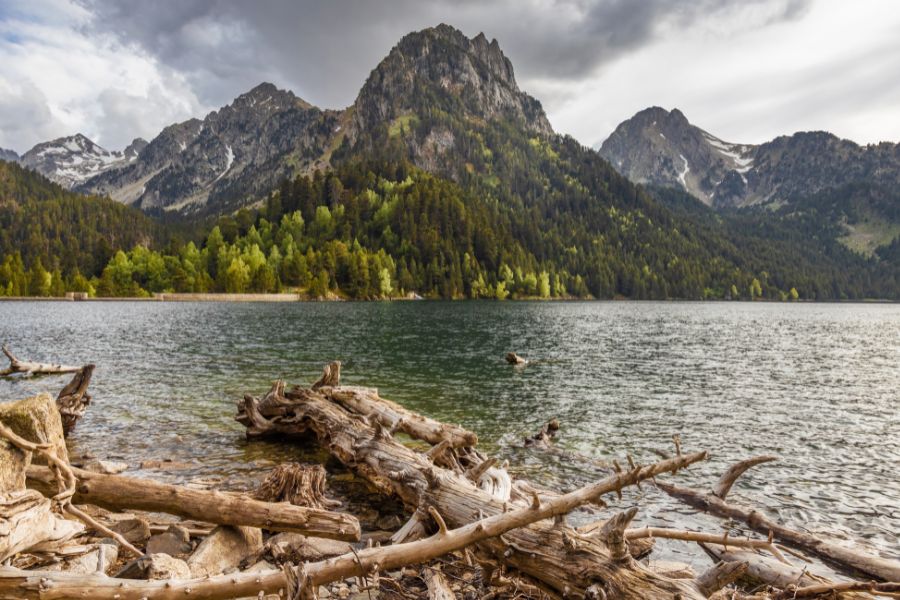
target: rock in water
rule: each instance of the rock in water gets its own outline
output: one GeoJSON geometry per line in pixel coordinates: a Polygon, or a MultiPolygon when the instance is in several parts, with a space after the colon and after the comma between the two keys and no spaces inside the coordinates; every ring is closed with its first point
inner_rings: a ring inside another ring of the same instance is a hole
{"type": "Polygon", "coordinates": [[[509,352],[506,356],[506,360],[509,364],[518,365],[522,365],[527,363],[527,360],[521,357],[514,352],[509,352]]]}

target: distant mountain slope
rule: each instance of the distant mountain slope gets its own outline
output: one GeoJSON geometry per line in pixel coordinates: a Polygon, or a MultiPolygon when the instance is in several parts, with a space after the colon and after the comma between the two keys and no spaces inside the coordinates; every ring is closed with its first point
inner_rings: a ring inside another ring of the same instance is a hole
{"type": "Polygon", "coordinates": [[[714,204],[718,186],[728,177],[746,178],[746,174],[753,168],[756,146],[728,143],[689,123],[685,116],[677,109],[670,111],[652,106],[619,125],[598,151],[621,173],[636,183],[679,187],[708,204],[714,204]]]}
{"type": "Polygon", "coordinates": [[[825,132],[803,132],[781,137],[760,145],[733,144],[725,142],[689,122],[680,111],[653,107],[642,111],[619,125],[598,151],[621,172],[634,182],[680,187],[710,205],[736,207],[784,202],[853,183],[868,183],[880,185],[900,185],[900,145],[888,143],[861,146],[825,132]]]}
{"type": "Polygon", "coordinates": [[[900,233],[900,145],[888,143],[862,146],[824,132],[801,132],[759,145],[729,144],[691,124],[680,111],[649,108],[620,124],[599,150],[619,171],[637,183],[678,188],[719,209],[764,208],[776,218],[796,218],[799,214],[817,226],[807,225],[808,235],[822,235],[825,230],[854,250],[871,255],[881,246],[888,244],[900,233]]]}
{"type": "Polygon", "coordinates": [[[36,171],[62,186],[70,188],[102,172],[122,166],[136,159],[141,149],[148,144],[145,140],[137,138],[123,152],[109,152],[81,134],[76,135],[38,144],[19,158],[22,165],[36,171]]]}
{"type": "Polygon", "coordinates": [[[220,212],[263,196],[283,178],[298,171],[304,172],[321,165],[320,159],[338,123],[336,113],[317,109],[288,92],[266,83],[240,96],[231,104],[209,114],[202,120],[193,119],[167,128],[145,148],[134,162],[126,167],[110,170],[79,185],[78,190],[106,194],[118,200],[138,206],[145,210],[158,209],[192,212],[204,211],[220,212]]]}

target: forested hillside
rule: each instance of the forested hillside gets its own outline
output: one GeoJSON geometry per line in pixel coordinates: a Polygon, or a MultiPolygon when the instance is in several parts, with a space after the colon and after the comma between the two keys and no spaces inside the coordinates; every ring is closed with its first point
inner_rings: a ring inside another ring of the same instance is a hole
{"type": "Polygon", "coordinates": [[[156,246],[163,239],[161,226],[139,211],[104,198],[88,197],[73,193],[16,164],[0,161],[0,295],[60,295],[67,290],[87,291],[87,278],[100,273],[118,248],[133,248],[137,245],[156,246]]]}

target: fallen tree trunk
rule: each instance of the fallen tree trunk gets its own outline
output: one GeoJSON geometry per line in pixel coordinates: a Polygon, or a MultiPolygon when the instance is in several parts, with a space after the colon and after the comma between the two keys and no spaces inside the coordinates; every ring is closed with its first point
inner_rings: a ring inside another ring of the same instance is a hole
{"type": "Polygon", "coordinates": [[[84,366],[76,373],[71,382],[61,390],[56,400],[56,404],[61,416],[64,435],[67,436],[74,429],[77,422],[84,414],[91,401],[91,395],[87,391],[95,366],[91,364],[84,366]]]}
{"type": "MultiPolygon", "coordinates": [[[[785,590],[798,587],[803,588],[834,584],[826,578],[817,576],[810,573],[805,569],[787,565],[751,551],[735,550],[725,550],[711,547],[701,543],[704,550],[714,559],[726,564],[741,563],[747,565],[743,576],[750,587],[768,586],[785,590]]],[[[873,600],[870,595],[849,590],[835,596],[844,600],[873,600]]]]}
{"type": "Polygon", "coordinates": [[[743,508],[729,503],[725,499],[733,484],[746,470],[755,465],[775,460],[775,457],[764,456],[748,459],[735,464],[724,474],[711,492],[704,492],[659,481],[657,487],[672,496],[700,510],[725,518],[743,521],[750,527],[766,535],[770,533],[783,542],[813,553],[830,562],[884,581],[900,581],[900,561],[892,560],[869,554],[828,541],[813,535],[780,525],[757,510],[743,508]]]}
{"type": "MultiPolygon", "coordinates": [[[[429,457],[398,443],[384,427],[372,427],[364,415],[352,414],[318,390],[293,390],[288,398],[280,394],[283,384],[278,382],[262,401],[247,395],[239,410],[238,420],[248,426],[248,436],[275,434],[304,436],[312,434],[341,461],[367,479],[379,490],[399,496],[411,510],[428,506],[435,507],[453,526],[462,526],[483,515],[495,515],[527,502],[541,503],[536,494],[531,498],[517,497],[505,503],[480,489],[462,473],[436,466],[429,457]]],[[[607,532],[606,544],[598,539],[580,537],[575,530],[563,524],[542,522],[514,531],[500,539],[487,540],[479,544],[479,549],[533,577],[563,595],[605,594],[608,599],[647,600],[671,600],[677,593],[683,600],[705,598],[693,582],[665,578],[649,571],[634,561],[628,553],[611,552],[609,537],[622,537],[627,520],[617,529],[607,532]]],[[[606,480],[616,482],[613,489],[619,489],[664,472],[673,471],[705,458],[705,453],[694,453],[644,467],[636,467],[606,480]]],[[[595,488],[593,499],[600,499],[595,488]]]]}
{"type": "Polygon", "coordinates": [[[352,386],[340,386],[340,361],[335,361],[326,366],[324,375],[311,388],[316,390],[342,405],[350,411],[377,419],[382,426],[393,431],[401,431],[413,438],[435,445],[447,440],[452,447],[465,447],[477,445],[477,435],[461,427],[440,422],[413,412],[396,403],[379,396],[377,389],[352,386]]]}
{"type": "MultiPolygon", "coordinates": [[[[198,490],[141,479],[96,473],[72,468],[77,480],[74,501],[91,504],[114,510],[141,510],[166,513],[216,524],[256,527],[272,531],[285,531],[345,541],[358,541],[360,537],[359,521],[351,515],[312,508],[296,506],[289,503],[268,503],[244,495],[214,491],[198,490]]],[[[53,473],[47,468],[32,466],[26,471],[29,485],[45,491],[53,481],[53,473]]]]}
{"type": "MultiPolygon", "coordinates": [[[[540,503],[534,503],[506,511],[497,511],[494,515],[452,530],[448,529],[441,514],[433,507],[428,511],[437,526],[437,533],[423,540],[379,548],[368,548],[325,560],[279,570],[241,573],[183,580],[145,581],[45,571],[29,571],[0,567],[0,600],[80,600],[84,598],[95,600],[180,600],[185,598],[213,600],[281,593],[288,597],[312,598],[311,592],[321,585],[348,578],[367,576],[376,572],[429,561],[460,549],[501,536],[513,530],[565,514],[586,503],[595,501],[604,494],[614,492],[629,484],[671,470],[684,467],[703,458],[703,453],[678,457],[668,462],[639,468],[540,503]]],[[[683,588],[692,592],[682,598],[704,598],[685,583],[683,588]]]]}
{"type": "Polygon", "coordinates": [[[9,350],[7,345],[2,345],[2,352],[6,355],[10,362],[10,366],[6,369],[0,372],[0,376],[4,377],[18,373],[22,373],[28,376],[43,374],[50,374],[73,373],[80,371],[82,367],[71,366],[59,364],[32,362],[34,361],[24,361],[18,358],[9,350]]]}

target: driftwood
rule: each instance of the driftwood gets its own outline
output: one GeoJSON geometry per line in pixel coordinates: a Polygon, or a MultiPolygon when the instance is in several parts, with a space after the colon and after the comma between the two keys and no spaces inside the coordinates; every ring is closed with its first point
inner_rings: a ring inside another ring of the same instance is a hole
{"type": "Polygon", "coordinates": [[[767,535],[771,533],[776,538],[786,543],[815,554],[826,560],[883,581],[900,581],[900,561],[883,558],[827,541],[816,536],[780,525],[757,510],[743,508],[729,503],[725,500],[734,482],[750,467],[777,459],[770,456],[763,456],[749,459],[735,464],[724,474],[711,492],[704,492],[664,482],[658,482],[657,486],[666,493],[699,509],[721,517],[743,521],[750,527],[767,535]]]}
{"type": "Polygon", "coordinates": [[[553,439],[557,434],[560,428],[559,420],[554,418],[549,421],[534,435],[526,438],[524,442],[525,446],[539,445],[548,446],[552,445],[553,439]]]}
{"type": "Polygon", "coordinates": [[[64,435],[68,435],[75,427],[78,421],[84,414],[91,401],[91,395],[87,391],[95,366],[90,364],[81,368],[74,376],[71,382],[61,390],[56,400],[56,404],[61,416],[64,435]]]}
{"type": "MultiPolygon", "coordinates": [[[[284,384],[277,383],[263,400],[246,396],[237,418],[248,427],[248,435],[282,434],[304,436],[312,434],[340,460],[366,478],[380,491],[398,495],[412,511],[422,507],[436,507],[450,524],[461,527],[481,515],[494,515],[523,504],[549,502],[556,498],[523,497],[520,493],[508,502],[501,501],[479,488],[461,472],[435,465],[430,458],[395,441],[387,428],[371,426],[367,415],[352,413],[330,397],[331,389],[324,387],[314,390],[293,390],[286,395],[279,394],[284,384]]],[[[633,561],[627,553],[623,556],[611,551],[610,540],[623,535],[617,530],[608,531],[605,542],[595,538],[580,538],[575,530],[562,524],[541,522],[507,534],[503,540],[493,539],[480,543],[478,548],[505,564],[533,577],[543,585],[564,595],[605,594],[607,598],[671,600],[678,593],[684,600],[704,597],[693,582],[670,579],[656,575],[633,561]]],[[[616,490],[664,472],[676,470],[705,458],[705,453],[694,453],[644,467],[635,467],[604,481],[615,481],[616,490]]],[[[627,521],[620,523],[623,532],[627,521]]]]}
{"type": "MultiPolygon", "coordinates": [[[[767,587],[780,589],[786,592],[793,589],[804,588],[818,589],[822,586],[834,586],[835,583],[824,577],[812,574],[805,569],[782,563],[751,551],[739,550],[724,550],[700,543],[704,550],[713,558],[726,564],[746,564],[742,577],[751,588],[767,587]]],[[[843,600],[873,600],[871,595],[853,590],[846,590],[828,596],[832,598],[839,598],[843,600]]],[[[779,592],[758,596],[767,599],[783,597],[779,592]]]]}
{"type": "Polygon", "coordinates": [[[528,361],[514,352],[507,353],[505,358],[508,363],[514,365],[525,365],[528,361]]]}
{"type": "Polygon", "coordinates": [[[323,509],[339,506],[340,502],[329,500],[325,495],[326,473],[324,468],[320,465],[308,465],[296,463],[284,463],[275,467],[253,494],[253,498],[266,502],[288,502],[295,505],[323,509]]]}
{"type": "MultiPolygon", "coordinates": [[[[298,506],[287,503],[268,503],[239,494],[194,489],[117,475],[108,475],[71,468],[78,481],[74,491],[76,501],[115,510],[141,510],[166,513],[192,519],[226,525],[258,527],[272,531],[287,531],[346,541],[357,541],[360,537],[359,521],[351,515],[298,506]]],[[[54,476],[49,469],[33,466],[28,469],[29,485],[44,490],[54,476]]]]}
{"type": "Polygon", "coordinates": [[[447,440],[452,447],[464,447],[477,445],[477,435],[458,426],[446,424],[413,412],[394,402],[381,398],[376,389],[351,386],[340,387],[340,361],[335,361],[326,366],[322,377],[311,388],[315,390],[329,388],[327,392],[330,398],[339,403],[350,411],[377,419],[381,426],[394,432],[400,431],[416,439],[435,445],[447,440]]]}
{"type": "Polygon", "coordinates": [[[423,578],[426,584],[428,591],[428,600],[456,600],[456,597],[443,574],[440,570],[432,568],[425,568],[423,578]]]}
{"type": "Polygon", "coordinates": [[[26,377],[34,375],[49,374],[74,373],[80,371],[82,367],[71,366],[59,364],[32,362],[34,361],[23,361],[12,354],[7,345],[2,345],[2,351],[10,361],[10,366],[6,369],[0,372],[0,377],[3,377],[18,373],[23,373],[26,377]]]}
{"type": "MultiPolygon", "coordinates": [[[[642,467],[539,503],[526,504],[507,511],[497,510],[494,515],[451,530],[439,512],[433,506],[427,511],[437,527],[437,533],[423,540],[379,548],[368,548],[325,560],[280,570],[248,572],[185,580],[149,581],[119,579],[94,575],[78,575],[47,571],[29,571],[0,567],[0,600],[73,600],[87,598],[95,600],[171,600],[188,598],[214,600],[283,592],[290,598],[312,599],[312,593],[318,586],[347,578],[368,576],[376,572],[424,562],[490,539],[497,539],[513,530],[563,515],[586,503],[595,502],[599,497],[660,473],[682,468],[703,458],[703,453],[674,458],[667,462],[642,467]]],[[[702,598],[696,590],[682,598],[702,598]]]]}
{"type": "Polygon", "coordinates": [[[40,545],[67,541],[84,529],[79,523],[59,518],[52,510],[51,501],[32,490],[20,490],[0,493],[0,562],[16,554],[33,548],[40,545]]]}

